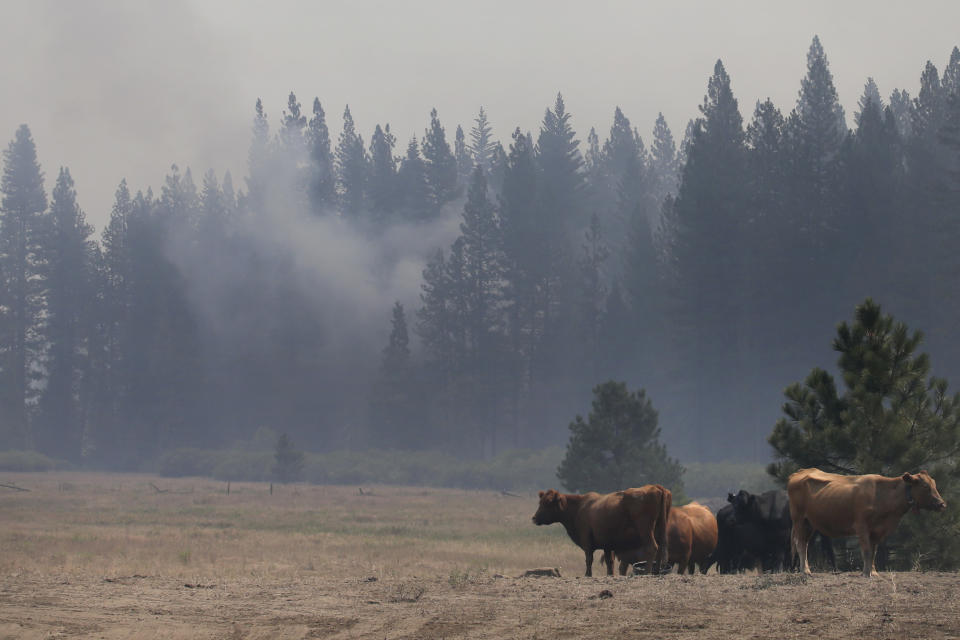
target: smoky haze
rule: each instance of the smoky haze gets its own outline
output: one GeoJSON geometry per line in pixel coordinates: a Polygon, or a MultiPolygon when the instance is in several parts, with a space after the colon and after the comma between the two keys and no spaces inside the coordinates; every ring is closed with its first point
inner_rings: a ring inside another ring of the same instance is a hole
{"type": "Polygon", "coordinates": [[[868,295],[927,336],[936,372],[948,377],[960,367],[960,353],[948,338],[960,311],[949,299],[957,272],[944,230],[956,209],[956,125],[960,68],[955,30],[960,10],[954,1],[878,10],[874,3],[807,3],[799,15],[759,2],[654,7],[641,3],[488,3],[478,12],[447,3],[298,3],[268,9],[251,3],[175,1],[161,4],[40,2],[11,7],[0,28],[6,98],[0,105],[0,123],[11,136],[22,122],[32,131],[50,200],[68,165],[93,236],[78,230],[70,249],[44,237],[44,260],[83,253],[75,269],[89,280],[52,282],[34,308],[37,341],[25,357],[43,379],[29,384],[1,435],[0,447],[33,446],[67,460],[105,464],[121,454],[135,468],[176,447],[228,447],[267,426],[314,450],[390,448],[442,451],[473,458],[561,444],[573,415],[588,412],[593,384],[612,378],[646,390],[661,415],[662,439],[680,460],[768,460],[765,437],[780,414],[784,387],[835,361],[830,342],[835,327],[868,295]],[[73,326],[43,322],[57,304],[79,309],[73,326]],[[478,148],[480,106],[489,118],[489,140],[478,148]],[[130,202],[116,194],[121,178],[130,186],[130,202]],[[56,291],[83,293],[68,305],[56,291]]]}
{"type": "Polygon", "coordinates": [[[506,144],[514,127],[535,132],[547,104],[562,90],[582,140],[591,126],[602,132],[608,127],[614,105],[619,105],[644,135],[651,129],[658,112],[663,112],[678,138],[704,96],[704,80],[718,57],[723,59],[745,112],[755,100],[769,98],[787,111],[795,102],[811,36],[818,33],[827,48],[842,104],[852,114],[867,76],[872,74],[885,96],[896,87],[915,92],[924,60],[938,61],[953,46],[960,7],[949,1],[879,7],[872,2],[808,2],[793,11],[763,2],[716,4],[589,2],[489,2],[476,11],[442,1],[290,3],[281,10],[255,2],[70,2],[44,1],[10,4],[0,25],[3,82],[10,88],[0,106],[0,124],[9,136],[20,123],[28,122],[40,147],[50,187],[58,165],[71,166],[85,212],[98,229],[106,223],[116,184],[125,176],[133,189],[157,186],[171,163],[243,176],[253,102],[261,96],[274,125],[292,89],[305,104],[318,95],[333,123],[347,103],[367,140],[375,124],[389,122],[401,142],[422,134],[434,106],[451,132],[458,122],[467,129],[482,104],[491,118],[495,137],[506,144]]]}

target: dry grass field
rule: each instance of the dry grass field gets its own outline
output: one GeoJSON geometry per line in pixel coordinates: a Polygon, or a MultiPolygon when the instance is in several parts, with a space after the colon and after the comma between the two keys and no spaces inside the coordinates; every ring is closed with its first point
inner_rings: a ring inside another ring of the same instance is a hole
{"type": "Polygon", "coordinates": [[[583,578],[583,554],[569,541],[560,526],[536,527],[529,520],[536,507],[535,494],[513,497],[487,492],[391,487],[352,487],[302,486],[276,487],[272,496],[264,484],[224,484],[202,479],[166,479],[136,475],[60,473],[52,474],[0,474],[0,482],[30,489],[24,492],[0,488],[0,638],[889,638],[960,638],[960,575],[899,573],[868,581],[855,574],[821,574],[807,580],[795,574],[691,577],[583,578]],[[558,566],[562,578],[519,578],[524,569],[558,566]]]}

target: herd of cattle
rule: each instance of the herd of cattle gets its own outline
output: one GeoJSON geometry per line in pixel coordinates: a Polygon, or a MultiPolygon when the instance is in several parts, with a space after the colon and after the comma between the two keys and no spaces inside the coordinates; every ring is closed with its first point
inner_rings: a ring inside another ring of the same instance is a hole
{"type": "Polygon", "coordinates": [[[800,571],[811,574],[806,548],[814,534],[820,534],[826,561],[835,566],[830,538],[857,536],[861,546],[864,576],[876,575],[875,563],[877,548],[908,511],[947,509],[934,480],[926,471],[893,478],[876,475],[847,476],[827,473],[816,469],[804,469],[790,475],[786,491],[770,491],[757,496],[744,491],[728,495],[728,504],[714,514],[697,502],[673,508],[671,491],[660,485],[648,485],[607,494],[562,494],[552,489],[539,492],[539,507],[531,520],[538,526],[561,522],[572,540],[585,552],[586,576],[591,576],[594,552],[602,549],[608,576],[613,574],[614,554],[619,561],[619,571],[622,576],[633,563],[643,563],[655,573],[675,563],[680,574],[698,567],[704,573],[715,563],[720,573],[731,573],[754,567],[764,570],[790,570],[797,559],[800,571]]]}

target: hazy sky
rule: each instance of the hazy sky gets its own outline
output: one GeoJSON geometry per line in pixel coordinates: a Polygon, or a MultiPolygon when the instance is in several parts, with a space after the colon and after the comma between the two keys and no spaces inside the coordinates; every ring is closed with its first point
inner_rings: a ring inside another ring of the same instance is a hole
{"type": "Polygon", "coordinates": [[[942,70],[953,46],[960,44],[960,3],[956,0],[887,3],[872,1],[585,2],[494,0],[467,3],[450,0],[286,2],[273,3],[232,0],[97,1],[93,0],[5,2],[0,27],[0,140],[5,144],[24,121],[31,126],[49,185],[61,164],[71,167],[81,204],[99,231],[107,219],[117,183],[125,176],[132,188],[159,187],[171,163],[192,167],[197,178],[208,168],[233,171],[236,186],[242,186],[254,101],[261,96],[274,129],[292,89],[308,113],[314,96],[321,98],[335,144],[347,103],[366,142],[376,123],[391,123],[401,153],[412,134],[421,135],[435,106],[451,140],[458,122],[468,132],[479,107],[484,105],[498,138],[505,142],[515,126],[535,131],[545,109],[561,90],[581,141],[593,125],[604,139],[618,104],[647,140],[658,111],[663,111],[678,141],[701,100],[716,58],[723,59],[746,120],[756,100],[770,97],[786,112],[794,105],[811,38],[820,35],[850,122],[867,75],[875,78],[885,99],[896,86],[915,95],[923,65],[929,58],[942,70]]]}

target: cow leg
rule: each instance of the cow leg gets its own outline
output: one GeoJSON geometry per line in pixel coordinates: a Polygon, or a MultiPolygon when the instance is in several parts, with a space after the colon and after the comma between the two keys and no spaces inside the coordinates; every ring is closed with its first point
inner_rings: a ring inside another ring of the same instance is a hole
{"type": "Polygon", "coordinates": [[[645,560],[648,574],[655,575],[659,575],[662,567],[665,563],[667,559],[663,554],[664,548],[658,545],[655,539],[652,536],[644,542],[641,552],[641,557],[645,560]]]}
{"type": "Polygon", "coordinates": [[[832,571],[836,572],[837,568],[834,550],[833,547],[832,540],[823,534],[820,534],[821,547],[822,553],[831,567],[832,571]]]}
{"type": "MultiPolygon", "coordinates": [[[[868,574],[866,569],[867,555],[868,554],[864,553],[864,575],[868,577],[877,577],[879,574],[876,568],[876,559],[883,536],[875,535],[867,533],[867,537],[870,546],[869,551],[869,565],[870,569],[868,574]]],[[[863,543],[861,538],[861,540],[861,546],[863,543]]]]}
{"type": "Polygon", "coordinates": [[[812,526],[804,519],[799,519],[793,522],[793,529],[791,539],[792,551],[799,556],[800,566],[800,571],[807,575],[812,575],[809,565],[807,554],[809,540],[813,531],[812,526]]]}
{"type": "Polygon", "coordinates": [[[592,577],[592,568],[594,551],[591,549],[588,550],[584,549],[585,557],[585,562],[586,566],[585,577],[592,577]]]}
{"type": "Polygon", "coordinates": [[[858,528],[857,534],[860,543],[863,563],[863,573],[864,577],[872,577],[878,575],[874,567],[876,550],[876,546],[866,526],[858,528]]]}
{"type": "Polygon", "coordinates": [[[606,572],[608,576],[613,576],[613,555],[612,551],[608,550],[603,550],[603,558],[606,564],[606,572]]]}

